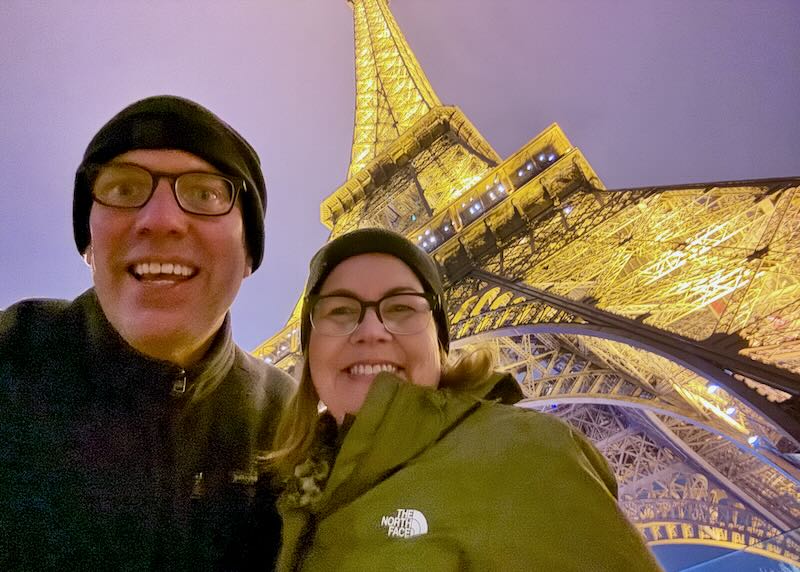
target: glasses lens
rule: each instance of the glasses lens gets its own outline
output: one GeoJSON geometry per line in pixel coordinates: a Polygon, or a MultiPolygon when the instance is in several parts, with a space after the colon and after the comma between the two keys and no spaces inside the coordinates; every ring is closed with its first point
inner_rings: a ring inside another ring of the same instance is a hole
{"type": "Polygon", "coordinates": [[[146,202],[152,189],[152,177],[147,171],[130,165],[121,165],[109,164],[100,168],[95,179],[92,193],[96,200],[102,204],[110,206],[128,208],[141,206],[146,202]]]}
{"type": "Polygon", "coordinates": [[[178,177],[175,183],[175,189],[178,200],[183,209],[193,213],[211,215],[227,213],[231,208],[235,194],[234,184],[228,179],[218,175],[206,173],[187,173],[178,177]]]}
{"type": "Polygon", "coordinates": [[[432,315],[430,305],[427,299],[421,295],[408,293],[389,296],[381,300],[379,307],[381,317],[387,330],[397,334],[413,334],[422,331],[428,324],[432,315]]]}
{"type": "Polygon", "coordinates": [[[361,311],[361,303],[356,299],[344,296],[332,296],[317,299],[312,309],[310,316],[313,327],[320,333],[326,335],[345,335],[351,333],[355,328],[358,322],[361,311]]]}

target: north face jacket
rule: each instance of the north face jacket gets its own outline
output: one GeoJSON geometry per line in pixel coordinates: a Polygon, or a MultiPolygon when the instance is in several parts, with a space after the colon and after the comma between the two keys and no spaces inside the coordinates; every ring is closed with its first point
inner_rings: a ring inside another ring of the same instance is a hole
{"type": "MultiPolygon", "coordinates": [[[[660,570],[641,537],[621,513],[615,501],[616,482],[606,462],[589,442],[557,418],[445,390],[433,390],[405,383],[385,373],[377,376],[364,404],[346,434],[320,497],[304,507],[296,494],[284,494],[278,504],[284,523],[279,570],[325,570],[348,571],[383,570],[461,571],[465,570],[623,572],[660,570]]],[[[313,471],[299,465],[296,475],[313,477],[313,471]]],[[[313,483],[302,481],[299,491],[313,489],[313,483]]]]}
{"type": "Polygon", "coordinates": [[[256,455],[270,444],[274,426],[294,383],[286,374],[246,354],[232,342],[228,317],[205,358],[189,370],[144,356],[129,346],[107,322],[92,289],[73,301],[23,301],[0,312],[0,570],[205,570],[268,569],[279,543],[279,521],[270,500],[264,496],[257,511],[253,506],[256,455]]]}

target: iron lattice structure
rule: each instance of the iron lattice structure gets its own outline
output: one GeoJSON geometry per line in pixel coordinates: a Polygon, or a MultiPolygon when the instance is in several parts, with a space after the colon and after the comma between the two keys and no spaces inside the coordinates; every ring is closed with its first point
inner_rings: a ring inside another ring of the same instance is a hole
{"type": "MultiPolygon", "coordinates": [[[[405,234],[438,259],[446,275],[454,344],[459,352],[481,343],[494,347],[501,368],[514,374],[527,397],[521,405],[555,414],[585,432],[608,458],[620,483],[620,504],[650,543],[701,542],[736,549],[756,545],[769,556],[793,563],[800,561],[800,538],[790,533],[800,522],[800,178],[608,190],[555,123],[503,161],[458,108],[440,104],[384,0],[348,0],[354,13],[357,87],[353,144],[348,180],[321,204],[321,219],[335,236],[361,226],[383,226],[405,234]]],[[[254,354],[291,372],[299,361],[298,306],[283,329],[258,347],[254,354]]]]}

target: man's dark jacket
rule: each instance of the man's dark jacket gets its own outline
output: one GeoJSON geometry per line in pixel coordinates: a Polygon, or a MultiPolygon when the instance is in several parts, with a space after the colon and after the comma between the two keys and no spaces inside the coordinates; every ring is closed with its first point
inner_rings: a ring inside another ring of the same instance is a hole
{"type": "Polygon", "coordinates": [[[279,542],[279,524],[270,496],[253,498],[256,454],[269,446],[276,421],[293,384],[289,376],[241,351],[232,341],[228,317],[205,358],[188,370],[143,356],[123,341],[104,316],[92,289],[73,301],[23,301],[0,312],[0,570],[18,570],[203,570],[268,569],[279,542]]]}

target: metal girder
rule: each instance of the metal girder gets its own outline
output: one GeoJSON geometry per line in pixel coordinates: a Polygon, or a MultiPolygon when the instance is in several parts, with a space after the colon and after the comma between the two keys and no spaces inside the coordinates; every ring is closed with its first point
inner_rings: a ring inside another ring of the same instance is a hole
{"type": "MultiPolygon", "coordinates": [[[[773,471],[765,476],[763,466],[748,479],[736,472],[758,464],[758,460],[743,454],[730,464],[732,476],[719,475],[692,450],[687,451],[681,443],[712,440],[723,445],[714,447],[718,451],[731,447],[737,451],[728,441],[686,424],[680,429],[687,441],[677,440],[669,430],[664,435],[644,416],[609,405],[581,404],[572,405],[567,402],[551,412],[577,428],[592,439],[608,460],[620,483],[620,506],[650,542],[667,541],[705,541],[735,549],[757,544],[789,559],[797,559],[800,555],[798,539],[782,533],[793,528],[800,506],[795,485],[773,471]],[[759,479],[776,484],[781,494],[761,491],[758,486],[759,479]],[[685,435],[691,429],[696,435],[685,435]]],[[[663,416],[672,427],[678,427],[682,423],[663,416]]]]}
{"type": "Polygon", "coordinates": [[[784,370],[743,357],[733,352],[722,350],[709,344],[657,328],[626,317],[601,310],[589,304],[552,294],[480,269],[474,269],[471,273],[472,277],[514,293],[528,300],[538,300],[542,305],[552,309],[552,313],[570,316],[573,324],[584,324],[572,331],[589,333],[593,331],[599,336],[627,342],[669,358],[724,386],[749,405],[771,419],[796,441],[800,443],[800,419],[787,412],[781,405],[771,402],[732,375],[736,374],[791,394],[796,402],[800,391],[800,378],[784,370]]]}
{"type": "Polygon", "coordinates": [[[395,21],[384,0],[350,0],[354,14],[356,62],[356,109],[351,161],[348,178],[364,168],[367,163],[429,111],[441,104],[395,21]]]}
{"type": "Polygon", "coordinates": [[[492,344],[502,370],[512,373],[520,383],[526,396],[523,406],[558,415],[574,425],[594,441],[611,463],[623,489],[641,485],[642,481],[690,455],[698,471],[716,475],[721,484],[784,529],[800,518],[800,469],[787,461],[771,444],[779,441],[781,435],[765,420],[760,420],[757,413],[741,408],[732,415],[723,414],[733,401],[721,393],[705,396],[705,380],[670,361],[620,343],[585,336],[535,333],[510,335],[507,329],[488,333],[455,343],[456,351],[467,351],[475,344],[492,344]],[[631,419],[637,416],[639,431],[632,431],[631,419]],[[763,483],[770,483],[769,493],[762,490],[763,483]]]}
{"type": "Polygon", "coordinates": [[[668,436],[671,442],[684,446],[701,461],[704,474],[713,475],[729,489],[736,492],[755,506],[761,514],[772,516],[775,524],[786,530],[793,529],[800,520],[800,482],[795,475],[787,475],[776,469],[759,454],[758,447],[748,451],[732,441],[710,433],[703,428],[672,417],[647,413],[647,417],[661,433],[668,436]]]}

